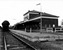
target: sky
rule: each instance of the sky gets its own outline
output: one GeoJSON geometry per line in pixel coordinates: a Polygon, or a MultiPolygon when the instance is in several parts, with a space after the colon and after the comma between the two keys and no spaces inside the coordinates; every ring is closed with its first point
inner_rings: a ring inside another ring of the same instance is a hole
{"type": "Polygon", "coordinates": [[[11,26],[17,23],[18,22],[25,20],[24,19],[23,13],[24,14],[29,10],[35,10],[44,12],[58,16],[59,16],[59,20],[57,21],[59,21],[59,25],[61,25],[61,22],[63,18],[63,0],[0,0],[0,26],[1,24],[4,20],[8,20],[9,21],[11,26]],[[39,3],[41,3],[41,5],[36,5],[39,3]]]}

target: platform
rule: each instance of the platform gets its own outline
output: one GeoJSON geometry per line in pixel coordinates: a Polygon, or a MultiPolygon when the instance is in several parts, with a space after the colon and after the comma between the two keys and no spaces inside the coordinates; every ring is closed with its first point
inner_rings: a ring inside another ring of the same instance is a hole
{"type": "Polygon", "coordinates": [[[50,41],[54,41],[58,39],[63,39],[63,34],[57,33],[59,34],[55,33],[49,33],[51,32],[47,33],[39,33],[31,32],[31,33],[19,30],[10,30],[13,32],[18,35],[23,37],[29,40],[34,42],[35,41],[48,41],[46,40],[50,41]]]}

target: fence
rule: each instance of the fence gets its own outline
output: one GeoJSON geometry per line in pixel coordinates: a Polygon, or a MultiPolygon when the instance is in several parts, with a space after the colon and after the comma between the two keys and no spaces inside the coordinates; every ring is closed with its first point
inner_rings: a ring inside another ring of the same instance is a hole
{"type": "Polygon", "coordinates": [[[63,28],[55,28],[55,30],[53,31],[53,28],[46,28],[46,30],[47,32],[63,32],[63,28]]]}
{"type": "MultiPolygon", "coordinates": [[[[63,32],[63,28],[54,28],[54,31],[53,28],[44,28],[43,30],[42,28],[42,32],[63,32]]],[[[32,30],[34,29],[27,30],[25,29],[26,32],[40,32],[40,29],[32,30]]]]}
{"type": "Polygon", "coordinates": [[[46,32],[53,32],[53,28],[46,28],[46,32]]]}
{"type": "Polygon", "coordinates": [[[62,32],[63,30],[63,28],[55,28],[55,32],[62,32]]]}

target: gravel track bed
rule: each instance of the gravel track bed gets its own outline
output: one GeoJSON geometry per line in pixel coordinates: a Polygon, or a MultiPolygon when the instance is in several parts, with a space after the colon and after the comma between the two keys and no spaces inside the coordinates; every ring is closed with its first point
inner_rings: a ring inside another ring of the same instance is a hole
{"type": "Polygon", "coordinates": [[[20,41],[10,34],[10,32],[5,32],[4,34],[6,39],[7,47],[8,50],[33,50],[30,48],[22,42],[20,41]]]}

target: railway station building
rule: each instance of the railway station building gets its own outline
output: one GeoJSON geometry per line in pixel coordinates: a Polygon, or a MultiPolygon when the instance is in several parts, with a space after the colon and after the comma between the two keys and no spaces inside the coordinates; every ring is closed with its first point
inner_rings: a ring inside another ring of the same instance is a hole
{"type": "Polygon", "coordinates": [[[16,28],[19,29],[27,31],[38,31],[39,32],[41,30],[46,30],[46,28],[49,28],[58,27],[58,20],[59,16],[54,15],[43,12],[41,12],[34,10],[30,11],[30,10],[24,14],[24,21],[20,22],[17,26],[16,28]]]}

